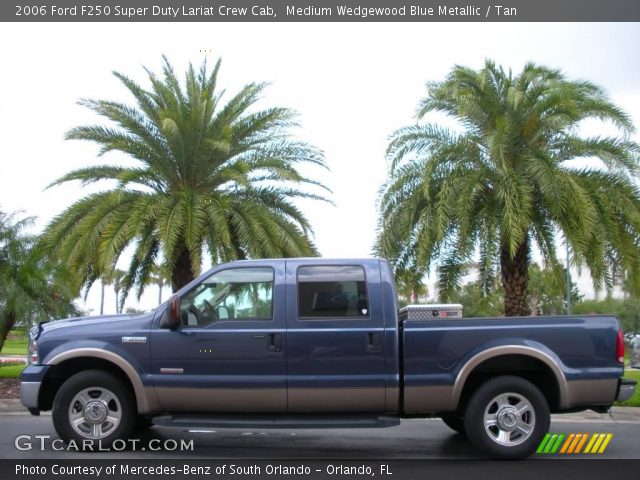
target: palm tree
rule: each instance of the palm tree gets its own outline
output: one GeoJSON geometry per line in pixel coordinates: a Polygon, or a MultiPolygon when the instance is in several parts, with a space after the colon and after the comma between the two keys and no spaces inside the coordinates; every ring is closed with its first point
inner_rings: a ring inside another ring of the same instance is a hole
{"type": "Polygon", "coordinates": [[[220,60],[210,72],[205,61],[197,73],[190,65],[183,86],[165,57],[161,78],[146,69],[151,88],[145,89],[123,74],[113,73],[135,98],[135,106],[104,100],[83,100],[79,103],[111,121],[115,126],[80,126],[68,132],[65,138],[91,141],[100,146],[100,154],[115,151],[123,152],[136,161],[136,166],[120,166],[112,163],[75,170],[58,179],[52,186],[79,179],[83,185],[108,179],[116,182],[111,189],[85,196],[57,216],[45,230],[49,245],[54,246],[72,269],[78,273],[85,286],[89,286],[114,264],[127,246],[133,245],[133,255],[122,285],[123,301],[134,284],[139,298],[148,281],[151,269],[160,253],[170,267],[171,286],[175,292],[199,273],[204,250],[214,263],[249,257],[285,257],[317,254],[309,223],[294,201],[299,198],[325,200],[310,189],[322,186],[319,182],[303,177],[297,168],[307,164],[325,167],[323,153],[306,143],[291,139],[288,130],[295,125],[295,114],[289,109],[276,107],[260,110],[255,107],[266,84],[247,84],[225,102],[217,83],[220,60]]]}
{"type": "Polygon", "coordinates": [[[74,283],[67,270],[54,258],[45,256],[37,241],[36,237],[24,232],[33,222],[33,218],[18,218],[16,214],[7,214],[0,211],[0,351],[8,334],[20,319],[28,323],[37,320],[46,320],[53,316],[62,316],[78,313],[72,302],[79,289],[74,283]]]}
{"type": "Polygon", "coordinates": [[[120,314],[122,311],[122,307],[124,303],[124,297],[120,303],[120,299],[119,294],[122,289],[124,279],[126,275],[125,271],[118,269],[113,269],[110,273],[109,277],[110,281],[113,285],[115,296],[116,310],[116,314],[120,314]]]}
{"type": "Polygon", "coordinates": [[[104,304],[105,290],[105,286],[110,284],[111,283],[109,279],[107,274],[103,274],[100,278],[100,315],[104,315],[104,304]]]}
{"type": "Polygon", "coordinates": [[[167,284],[167,280],[169,277],[166,266],[164,265],[154,265],[151,270],[149,278],[149,283],[158,286],[158,305],[162,304],[162,294],[164,286],[167,284]]]}
{"type": "Polygon", "coordinates": [[[420,297],[427,297],[428,289],[424,277],[424,271],[420,271],[412,268],[405,270],[396,272],[395,277],[398,293],[402,300],[408,304],[416,303],[420,297]]]}
{"type": "Polygon", "coordinates": [[[456,289],[465,264],[480,256],[480,282],[485,295],[490,291],[494,279],[499,273],[504,293],[504,313],[508,316],[528,314],[527,287],[530,256],[534,245],[541,253],[545,264],[552,268],[560,268],[555,250],[558,233],[570,244],[573,265],[587,265],[596,287],[606,280],[609,258],[615,258],[629,272],[635,290],[640,288],[640,193],[636,183],[639,146],[628,138],[634,130],[630,118],[609,100],[602,89],[588,81],[570,81],[560,71],[528,63],[517,76],[488,61],[479,71],[456,65],[444,81],[427,83],[428,93],[419,105],[418,120],[432,112],[444,113],[457,121],[460,128],[450,129],[430,123],[420,123],[400,129],[392,135],[387,152],[391,167],[389,179],[382,189],[379,226],[376,250],[391,259],[397,269],[413,266],[428,268],[437,263],[439,290],[445,296],[456,289]],[[587,137],[579,135],[579,127],[586,118],[608,121],[621,133],[620,137],[587,137]]]}

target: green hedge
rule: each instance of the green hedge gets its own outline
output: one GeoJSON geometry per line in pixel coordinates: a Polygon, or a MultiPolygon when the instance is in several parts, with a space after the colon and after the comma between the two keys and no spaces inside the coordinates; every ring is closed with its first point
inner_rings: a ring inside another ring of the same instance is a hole
{"type": "Polygon", "coordinates": [[[0,366],[0,378],[18,378],[26,366],[25,364],[19,364],[17,365],[12,365],[0,366]]]}

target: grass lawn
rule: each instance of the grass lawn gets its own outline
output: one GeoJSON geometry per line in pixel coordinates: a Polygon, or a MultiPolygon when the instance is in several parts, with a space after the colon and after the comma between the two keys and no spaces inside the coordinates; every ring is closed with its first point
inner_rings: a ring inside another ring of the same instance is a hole
{"type": "Polygon", "coordinates": [[[19,378],[20,374],[27,365],[11,365],[7,366],[0,366],[0,378],[19,378]]]}
{"type": "MultiPolygon", "coordinates": [[[[631,398],[625,402],[616,402],[615,405],[622,406],[629,406],[640,407],[640,387],[637,387],[636,390],[631,398]]],[[[637,380],[640,385],[640,370],[625,370],[624,378],[634,379],[637,380]]]]}
{"type": "Polygon", "coordinates": [[[28,336],[22,331],[12,331],[7,338],[0,353],[6,355],[26,355],[27,353],[28,336]]]}

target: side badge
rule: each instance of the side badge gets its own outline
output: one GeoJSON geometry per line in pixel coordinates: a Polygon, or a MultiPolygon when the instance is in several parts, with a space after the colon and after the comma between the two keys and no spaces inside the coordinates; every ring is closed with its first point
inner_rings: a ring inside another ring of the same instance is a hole
{"type": "Polygon", "coordinates": [[[147,339],[147,337],[137,336],[139,337],[131,336],[123,336],[121,340],[122,343],[142,343],[142,344],[146,343],[147,339]]]}
{"type": "Polygon", "coordinates": [[[160,373],[163,374],[182,374],[184,373],[184,369],[182,368],[160,368],[160,373]]]}

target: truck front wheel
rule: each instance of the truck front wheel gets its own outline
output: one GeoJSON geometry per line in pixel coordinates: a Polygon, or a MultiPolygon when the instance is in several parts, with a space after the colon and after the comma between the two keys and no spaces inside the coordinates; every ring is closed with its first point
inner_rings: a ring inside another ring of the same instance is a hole
{"type": "Polygon", "coordinates": [[[53,403],[52,414],[54,426],[61,439],[68,443],[72,441],[83,449],[109,448],[116,439],[125,439],[131,432],[137,420],[135,404],[130,392],[119,378],[105,371],[99,370],[88,370],[72,375],[58,390],[53,403]]]}
{"type": "Polygon", "coordinates": [[[440,416],[443,422],[450,428],[461,435],[465,435],[464,419],[456,412],[443,412],[440,416]]]}
{"type": "Polygon", "coordinates": [[[465,413],[464,423],[467,436],[475,447],[494,458],[503,459],[515,459],[524,458],[534,453],[544,435],[548,432],[550,424],[550,413],[548,403],[538,388],[530,382],[520,377],[512,376],[500,376],[487,381],[476,390],[469,400],[465,413]]]}

